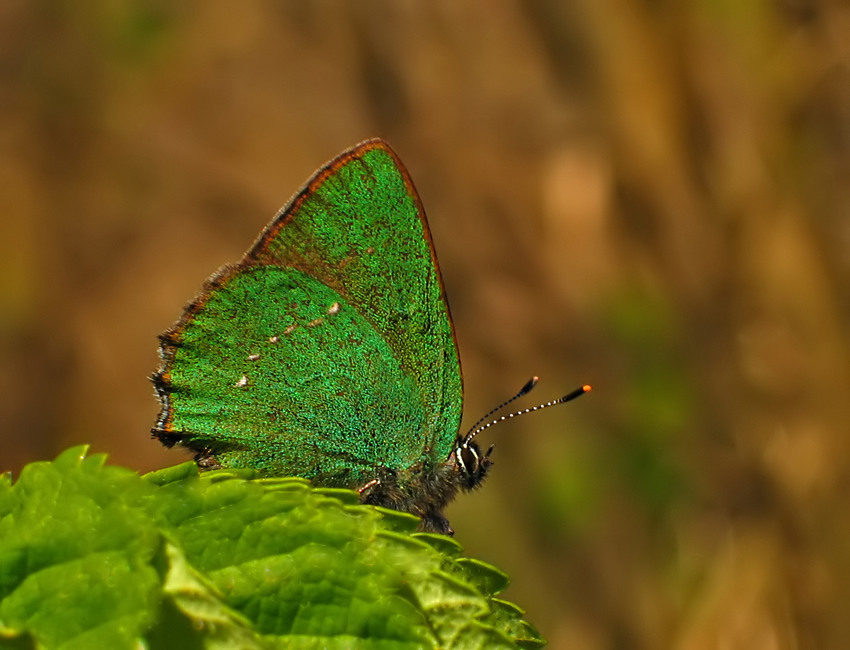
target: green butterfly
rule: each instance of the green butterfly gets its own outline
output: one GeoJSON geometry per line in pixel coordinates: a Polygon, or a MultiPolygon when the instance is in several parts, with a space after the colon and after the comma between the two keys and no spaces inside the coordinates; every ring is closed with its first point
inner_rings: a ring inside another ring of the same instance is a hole
{"type": "Polygon", "coordinates": [[[471,434],[459,435],[462,407],[462,376],[452,323],[426,217],[417,192],[401,161],[384,141],[376,139],[361,143],[323,166],[274,218],[238,265],[224,267],[215,274],[173,327],[160,336],[162,365],[152,378],[162,406],[153,434],[168,447],[178,443],[193,450],[201,467],[253,468],[264,474],[302,476],[320,485],[360,489],[362,501],[411,513],[422,519],[421,530],[451,534],[449,523],[441,512],[459,491],[478,487],[491,467],[490,452],[482,453],[471,434]]]}

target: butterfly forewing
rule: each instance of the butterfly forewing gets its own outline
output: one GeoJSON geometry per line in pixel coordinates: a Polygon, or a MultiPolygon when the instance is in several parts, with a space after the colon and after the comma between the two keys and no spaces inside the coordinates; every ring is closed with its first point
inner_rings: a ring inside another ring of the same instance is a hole
{"type": "Polygon", "coordinates": [[[450,455],[461,416],[462,389],[460,368],[449,314],[425,216],[412,182],[397,157],[382,141],[369,141],[347,151],[318,172],[266,229],[241,263],[218,273],[163,340],[163,365],[157,382],[164,405],[158,426],[164,437],[171,433],[196,450],[210,447],[226,465],[251,466],[273,473],[296,474],[336,484],[356,483],[377,468],[404,469],[423,459],[439,463],[450,455]]]}

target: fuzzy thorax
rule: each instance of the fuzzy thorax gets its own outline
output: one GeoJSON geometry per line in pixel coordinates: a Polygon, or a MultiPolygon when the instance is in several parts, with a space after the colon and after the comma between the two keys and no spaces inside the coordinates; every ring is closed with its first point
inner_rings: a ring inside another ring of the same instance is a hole
{"type": "Polygon", "coordinates": [[[478,487],[483,480],[491,464],[489,452],[483,456],[475,443],[464,443],[460,441],[455,450],[445,462],[430,467],[421,464],[399,471],[385,470],[360,489],[362,503],[386,507],[415,515],[421,519],[420,530],[450,535],[454,532],[442,511],[451,502],[460,490],[469,491],[478,487]]]}

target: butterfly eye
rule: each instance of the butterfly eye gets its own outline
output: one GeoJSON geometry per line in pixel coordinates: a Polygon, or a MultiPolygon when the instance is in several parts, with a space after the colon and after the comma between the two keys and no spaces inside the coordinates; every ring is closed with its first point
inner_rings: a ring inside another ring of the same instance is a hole
{"type": "Polygon", "coordinates": [[[474,442],[457,445],[455,453],[457,465],[459,470],[458,477],[461,487],[467,490],[471,490],[479,486],[485,477],[492,462],[489,457],[492,450],[492,445],[486,454],[482,455],[480,448],[474,442]]]}
{"type": "Polygon", "coordinates": [[[474,443],[470,445],[459,445],[456,451],[457,460],[462,472],[466,475],[473,475],[478,471],[480,460],[478,447],[474,443]]]}

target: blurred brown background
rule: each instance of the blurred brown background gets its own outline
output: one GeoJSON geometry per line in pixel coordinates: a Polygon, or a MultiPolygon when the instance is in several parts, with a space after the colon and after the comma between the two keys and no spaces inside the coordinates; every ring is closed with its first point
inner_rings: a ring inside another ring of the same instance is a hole
{"type": "Polygon", "coordinates": [[[850,645],[850,522],[848,518],[848,362],[850,294],[850,5],[836,1],[475,0],[324,2],[89,2],[8,0],[0,5],[0,397],[3,468],[17,472],[26,461],[51,458],[68,445],[86,441],[118,463],[146,471],[183,460],[148,438],[157,407],[147,377],[157,365],[155,335],[169,326],[209,273],[239,257],[269,218],[320,164],[359,140],[378,135],[390,140],[411,171],[427,208],[453,311],[464,366],[468,423],[537,374],[544,379],[529,401],[548,399],[588,381],[596,390],[577,402],[488,431],[497,463],[484,490],[459,500],[448,514],[469,554],[493,562],[514,577],[507,597],[520,603],[555,648],[841,648],[850,645]]]}

